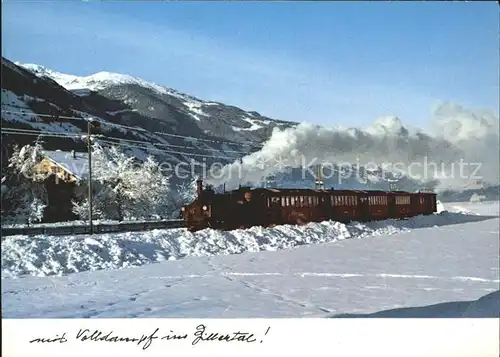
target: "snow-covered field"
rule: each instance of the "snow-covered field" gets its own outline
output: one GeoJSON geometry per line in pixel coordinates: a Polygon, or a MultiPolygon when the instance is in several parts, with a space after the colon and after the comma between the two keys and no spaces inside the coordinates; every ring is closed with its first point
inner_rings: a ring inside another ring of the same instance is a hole
{"type": "Polygon", "coordinates": [[[401,221],[343,224],[336,222],[315,223],[302,227],[289,226],[222,233],[206,230],[193,235],[182,229],[132,233],[66,237],[29,237],[15,236],[2,238],[2,317],[306,317],[380,313],[374,316],[496,316],[500,315],[499,278],[499,202],[447,204],[440,214],[401,221]],[[477,303],[468,303],[492,293],[477,303]]]}

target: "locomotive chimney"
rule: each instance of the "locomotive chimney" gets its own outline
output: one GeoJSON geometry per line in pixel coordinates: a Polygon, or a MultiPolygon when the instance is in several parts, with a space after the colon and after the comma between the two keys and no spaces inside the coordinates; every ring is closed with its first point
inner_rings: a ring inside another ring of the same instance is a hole
{"type": "Polygon", "coordinates": [[[322,166],[320,163],[317,167],[315,182],[315,189],[324,189],[324,185],[322,171],[322,166]]]}
{"type": "Polygon", "coordinates": [[[201,180],[197,180],[196,183],[196,189],[197,197],[200,197],[203,189],[203,181],[201,180]]]}

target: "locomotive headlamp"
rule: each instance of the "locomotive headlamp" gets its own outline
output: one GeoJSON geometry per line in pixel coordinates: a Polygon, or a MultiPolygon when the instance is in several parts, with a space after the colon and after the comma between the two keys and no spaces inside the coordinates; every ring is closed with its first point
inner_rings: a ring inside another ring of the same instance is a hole
{"type": "Polygon", "coordinates": [[[185,207],[183,207],[182,206],[181,211],[185,211],[185,207]]]}
{"type": "Polygon", "coordinates": [[[207,210],[207,206],[205,204],[202,208],[202,210],[206,211],[207,210]]]}

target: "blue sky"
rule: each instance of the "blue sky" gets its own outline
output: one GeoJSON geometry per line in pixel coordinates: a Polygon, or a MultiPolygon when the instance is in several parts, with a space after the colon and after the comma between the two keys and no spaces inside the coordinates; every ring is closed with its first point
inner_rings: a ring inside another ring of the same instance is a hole
{"type": "Polygon", "coordinates": [[[385,2],[381,3],[345,2],[215,2],[211,3],[195,2],[32,2],[4,0],[2,4],[2,55],[10,60],[39,64],[64,73],[86,75],[101,71],[126,73],[191,94],[200,98],[219,101],[276,118],[329,125],[366,126],[379,116],[396,115],[411,125],[425,127],[432,107],[440,101],[449,100],[470,108],[483,108],[497,111],[499,104],[499,61],[498,40],[499,18],[498,5],[494,2],[385,2]]]}

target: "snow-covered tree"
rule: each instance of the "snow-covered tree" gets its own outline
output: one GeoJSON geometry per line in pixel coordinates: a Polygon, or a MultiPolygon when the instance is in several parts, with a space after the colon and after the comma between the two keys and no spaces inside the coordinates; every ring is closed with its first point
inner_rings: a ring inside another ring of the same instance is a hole
{"type": "Polygon", "coordinates": [[[196,187],[197,176],[195,178],[181,182],[182,183],[178,184],[174,191],[173,198],[173,205],[174,211],[178,213],[180,211],[181,207],[190,203],[196,198],[196,191],[197,185],[196,187]]]}
{"type": "Polygon", "coordinates": [[[43,181],[48,175],[37,172],[36,167],[41,161],[43,157],[44,152],[42,146],[37,142],[33,145],[26,145],[21,148],[16,145],[14,149],[13,153],[9,159],[9,164],[8,166],[15,174],[24,176],[27,179],[33,181],[43,181]]]}
{"type": "MultiPolygon", "coordinates": [[[[174,198],[171,192],[168,178],[161,173],[160,164],[150,156],[143,162],[136,162],[135,158],[128,156],[117,147],[103,147],[96,143],[92,148],[92,175],[93,197],[93,218],[100,219],[111,219],[126,220],[156,218],[171,216],[174,206],[174,198]]],[[[73,202],[74,208],[73,212],[83,218],[88,218],[88,199],[84,198],[77,202],[73,202]]]]}
{"type": "Polygon", "coordinates": [[[21,148],[15,145],[13,153],[9,159],[6,176],[2,177],[2,219],[8,223],[33,223],[41,221],[43,217],[44,210],[48,203],[48,197],[43,182],[47,175],[37,172],[36,165],[39,164],[43,157],[43,149],[38,142],[33,145],[26,145],[21,148]]]}

